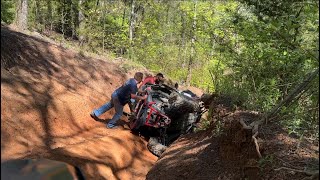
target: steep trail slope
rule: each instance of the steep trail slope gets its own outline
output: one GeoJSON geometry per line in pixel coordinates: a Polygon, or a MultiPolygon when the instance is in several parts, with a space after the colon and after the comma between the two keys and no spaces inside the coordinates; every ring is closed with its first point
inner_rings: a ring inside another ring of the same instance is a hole
{"type": "MultiPolygon", "coordinates": [[[[83,170],[84,175],[90,179],[145,179],[145,175],[155,162],[157,158],[148,151],[144,140],[130,133],[125,124],[126,118],[121,119],[123,126],[118,129],[107,129],[104,123],[94,121],[89,117],[90,112],[110,99],[110,95],[114,89],[122,84],[129,77],[113,62],[81,56],[77,53],[58,46],[24,34],[16,32],[2,26],[1,31],[1,151],[1,161],[32,158],[45,158],[62,161],[78,167],[83,170]]],[[[113,110],[103,115],[104,119],[111,118],[113,110]]]]}

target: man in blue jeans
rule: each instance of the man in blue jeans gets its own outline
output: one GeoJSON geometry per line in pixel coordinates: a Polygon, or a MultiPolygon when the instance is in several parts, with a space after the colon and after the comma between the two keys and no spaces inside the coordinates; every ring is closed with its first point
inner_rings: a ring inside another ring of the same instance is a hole
{"type": "Polygon", "coordinates": [[[138,84],[142,81],[143,77],[143,73],[139,72],[135,72],[134,78],[131,78],[127,81],[120,87],[117,89],[112,93],[111,100],[107,103],[101,106],[100,108],[93,110],[90,115],[93,119],[97,120],[99,116],[109,110],[113,107],[115,108],[116,112],[112,118],[108,123],[107,126],[108,128],[112,128],[116,127],[116,124],[118,120],[119,120],[123,113],[123,109],[125,104],[126,104],[130,101],[131,97],[132,99],[143,100],[147,98],[147,95],[141,96],[136,95],[137,90],[138,92],[137,84],[138,84]]]}

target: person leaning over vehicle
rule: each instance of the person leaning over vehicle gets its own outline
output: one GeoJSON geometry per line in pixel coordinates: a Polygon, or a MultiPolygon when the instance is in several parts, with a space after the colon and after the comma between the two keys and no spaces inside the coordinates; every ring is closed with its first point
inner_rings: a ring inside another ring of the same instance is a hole
{"type": "Polygon", "coordinates": [[[163,83],[164,79],[164,75],[162,73],[158,73],[158,74],[155,75],[157,76],[152,76],[146,77],[142,83],[140,84],[139,89],[141,89],[144,85],[149,84],[159,84],[163,83]]]}
{"type": "MultiPolygon", "coordinates": [[[[144,80],[140,85],[139,88],[139,92],[144,92],[145,90],[146,84],[159,84],[163,83],[164,79],[164,75],[162,73],[158,73],[158,74],[155,75],[157,76],[147,76],[144,80]]],[[[131,114],[132,113],[134,112],[134,108],[136,104],[136,103],[135,99],[131,99],[129,103],[128,103],[130,110],[131,114]]]]}
{"type": "Polygon", "coordinates": [[[147,98],[147,95],[141,96],[136,95],[137,91],[138,91],[137,84],[138,84],[142,81],[143,77],[143,73],[139,72],[135,72],[134,78],[131,78],[125,82],[122,86],[117,89],[112,93],[111,100],[97,109],[93,110],[90,114],[90,115],[93,119],[97,120],[99,116],[109,110],[113,107],[115,108],[116,112],[112,118],[107,124],[107,128],[112,128],[116,127],[116,124],[118,120],[119,120],[123,113],[123,109],[126,103],[127,104],[132,97],[132,99],[143,100],[147,98]]]}

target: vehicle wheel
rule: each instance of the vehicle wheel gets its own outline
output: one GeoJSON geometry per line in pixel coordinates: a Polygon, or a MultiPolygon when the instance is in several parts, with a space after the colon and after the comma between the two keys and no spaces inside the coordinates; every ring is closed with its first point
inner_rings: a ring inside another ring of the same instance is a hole
{"type": "Polygon", "coordinates": [[[151,152],[158,157],[167,149],[167,146],[161,144],[156,137],[150,137],[150,138],[148,142],[147,146],[150,152],[151,152]]]}
{"type": "Polygon", "coordinates": [[[179,116],[183,114],[195,112],[199,107],[198,103],[194,102],[183,97],[177,93],[171,93],[169,99],[170,106],[167,111],[168,114],[175,114],[179,116]]]}

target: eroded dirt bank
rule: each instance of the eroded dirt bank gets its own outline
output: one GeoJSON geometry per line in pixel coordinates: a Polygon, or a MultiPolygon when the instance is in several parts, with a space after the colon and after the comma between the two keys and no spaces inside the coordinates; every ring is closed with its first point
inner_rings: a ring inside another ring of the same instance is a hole
{"type": "MultiPolygon", "coordinates": [[[[130,133],[126,124],[127,119],[122,116],[120,129],[106,129],[104,122],[98,122],[91,119],[89,115],[92,109],[97,107],[108,101],[113,90],[122,84],[129,76],[117,64],[107,60],[98,59],[82,56],[75,52],[30,36],[10,30],[6,27],[1,27],[1,162],[15,159],[44,158],[61,161],[80,168],[87,179],[171,179],[301,179],[314,177],[303,172],[305,166],[309,172],[318,163],[319,155],[319,143],[305,138],[295,137],[285,132],[276,122],[265,125],[260,129],[258,140],[261,154],[263,158],[259,159],[254,145],[251,138],[252,134],[240,127],[239,120],[241,119],[249,123],[259,118],[259,114],[243,111],[233,111],[222,102],[218,101],[213,106],[212,120],[209,130],[183,136],[171,145],[159,159],[149,152],[143,139],[130,133]],[[284,169],[282,167],[301,169],[301,172],[284,169]]],[[[105,114],[102,119],[110,119],[113,111],[105,114]]]]}
{"type": "MultiPolygon", "coordinates": [[[[110,95],[114,89],[122,84],[128,77],[117,65],[106,60],[96,59],[81,56],[77,53],[27,35],[13,31],[5,27],[1,27],[1,152],[1,162],[14,159],[45,158],[62,161],[77,166],[83,170],[85,176],[90,179],[145,179],[145,175],[155,162],[157,158],[147,150],[145,141],[129,132],[125,124],[126,120],[123,116],[122,122],[123,126],[118,129],[110,130],[106,128],[104,123],[93,121],[89,115],[92,109],[101,105],[110,99],[110,95]]],[[[102,118],[106,119],[111,117],[111,112],[106,114],[102,118]]]]}
{"type": "Polygon", "coordinates": [[[183,179],[187,180],[200,179],[230,180],[247,179],[251,180],[266,179],[288,180],[315,179],[319,179],[319,142],[303,138],[288,134],[278,123],[271,123],[265,124],[259,128],[259,134],[257,141],[262,158],[259,158],[256,147],[252,138],[252,131],[244,129],[239,121],[241,120],[248,124],[261,118],[260,114],[254,111],[234,110],[231,106],[230,98],[224,98],[218,97],[213,99],[211,105],[212,109],[211,120],[211,124],[209,129],[192,134],[185,135],[180,138],[169,147],[161,156],[157,162],[148,173],[146,179],[153,180],[169,179],[174,180],[183,179]]]}
{"type": "Polygon", "coordinates": [[[219,132],[219,136],[214,129],[199,132],[195,134],[189,134],[182,137],[171,146],[160,158],[154,167],[150,171],[147,176],[147,180],[162,179],[239,179],[244,178],[257,179],[257,168],[255,168],[258,156],[255,151],[253,143],[250,140],[250,132],[241,129],[241,125],[236,122],[238,117],[244,117],[253,116],[249,113],[235,113],[226,121],[222,130],[226,132],[219,132]],[[249,169],[254,172],[244,172],[244,167],[247,171],[249,169]],[[250,161],[255,163],[250,165],[250,161]]]}

